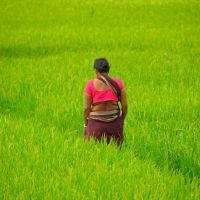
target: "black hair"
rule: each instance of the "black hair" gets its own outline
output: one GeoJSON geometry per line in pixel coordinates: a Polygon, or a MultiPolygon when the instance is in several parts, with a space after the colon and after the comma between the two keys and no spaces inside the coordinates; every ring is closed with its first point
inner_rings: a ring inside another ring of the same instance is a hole
{"type": "Polygon", "coordinates": [[[110,68],[108,61],[104,58],[98,58],[96,59],[95,59],[94,63],[94,67],[97,71],[101,73],[105,72],[108,73],[110,68]]]}

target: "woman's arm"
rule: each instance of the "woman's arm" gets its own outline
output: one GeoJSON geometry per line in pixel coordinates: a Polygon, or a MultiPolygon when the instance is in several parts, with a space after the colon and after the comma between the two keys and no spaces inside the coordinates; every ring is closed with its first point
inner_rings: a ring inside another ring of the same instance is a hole
{"type": "Polygon", "coordinates": [[[85,93],[84,96],[84,125],[87,126],[88,122],[87,117],[88,117],[91,110],[92,99],[90,95],[89,97],[89,95],[85,93]]]}
{"type": "Polygon", "coordinates": [[[121,101],[120,101],[122,108],[122,117],[125,119],[127,112],[128,108],[126,96],[126,95],[124,88],[121,92],[121,101]]]}

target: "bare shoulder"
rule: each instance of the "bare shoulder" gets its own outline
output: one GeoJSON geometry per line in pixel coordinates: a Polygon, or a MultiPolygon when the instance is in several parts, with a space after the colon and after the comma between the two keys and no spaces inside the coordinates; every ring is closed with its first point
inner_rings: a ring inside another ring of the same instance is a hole
{"type": "Polygon", "coordinates": [[[92,79],[91,79],[87,81],[86,85],[91,85],[92,84],[94,80],[92,79]]]}

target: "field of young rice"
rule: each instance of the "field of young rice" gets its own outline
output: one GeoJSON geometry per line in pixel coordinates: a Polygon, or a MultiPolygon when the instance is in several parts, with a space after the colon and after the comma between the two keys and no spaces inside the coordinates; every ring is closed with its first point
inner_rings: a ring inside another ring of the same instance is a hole
{"type": "Polygon", "coordinates": [[[200,22],[200,5],[198,0],[86,0],[64,0],[24,1],[0,0],[0,7],[0,184],[0,199],[124,199],[200,199],[200,194],[200,22]],[[94,78],[93,60],[98,57],[106,57],[111,65],[110,76],[122,78],[126,90],[129,108],[125,124],[125,139],[121,151],[114,145],[99,144],[84,142],[83,137],[83,92],[87,80],[94,78]]]}

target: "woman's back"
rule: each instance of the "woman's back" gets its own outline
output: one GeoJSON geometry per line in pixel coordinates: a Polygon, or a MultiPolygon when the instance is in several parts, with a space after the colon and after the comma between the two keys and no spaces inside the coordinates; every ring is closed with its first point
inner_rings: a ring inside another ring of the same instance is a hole
{"type": "Polygon", "coordinates": [[[105,83],[98,79],[94,79],[93,85],[95,90],[96,90],[96,93],[102,93],[106,98],[106,94],[108,99],[109,98],[111,97],[111,100],[107,100],[105,101],[99,102],[93,105],[92,111],[109,111],[118,109],[118,106],[116,100],[112,100],[113,94],[115,99],[116,96],[111,90],[105,83]]]}
{"type": "MultiPolygon", "coordinates": [[[[116,109],[116,104],[117,106],[118,99],[116,95],[112,89],[102,81],[98,79],[93,79],[95,80],[90,80],[88,81],[85,89],[85,93],[91,97],[91,103],[93,106],[99,104],[104,105],[103,109],[104,108],[105,108],[109,110],[112,110],[112,107],[114,103],[115,105],[114,109],[116,109]]],[[[122,82],[121,80],[117,78],[113,78],[113,79],[118,85],[121,91],[123,91],[124,87],[122,82]]]]}

